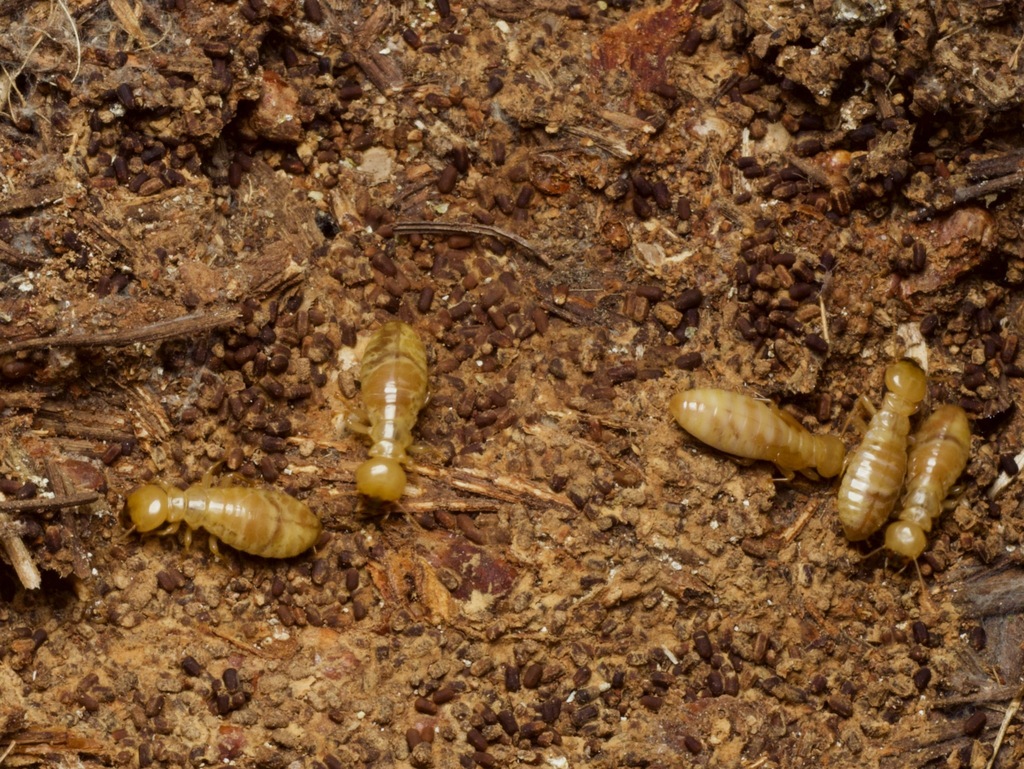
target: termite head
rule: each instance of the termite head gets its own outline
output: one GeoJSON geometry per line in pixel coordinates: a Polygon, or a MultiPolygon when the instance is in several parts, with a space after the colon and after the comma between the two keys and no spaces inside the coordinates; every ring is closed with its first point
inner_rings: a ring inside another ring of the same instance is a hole
{"type": "Polygon", "coordinates": [[[885,548],[892,552],[915,561],[925,549],[927,541],[924,531],[917,525],[903,521],[895,521],[887,528],[885,536],[885,548]]]}
{"type": "Polygon", "coordinates": [[[371,457],[357,468],[355,476],[357,489],[361,494],[384,501],[396,501],[402,496],[406,483],[406,475],[399,462],[393,458],[383,457],[371,457]]]}
{"type": "Polygon", "coordinates": [[[926,376],[919,366],[910,360],[903,360],[889,366],[886,371],[886,386],[891,392],[895,393],[907,401],[916,404],[924,400],[927,393],[927,381],[926,376]]]}
{"type": "Polygon", "coordinates": [[[140,532],[146,532],[153,531],[167,521],[169,505],[166,491],[160,486],[153,484],[138,487],[127,499],[127,509],[135,527],[140,532]]]}
{"type": "Polygon", "coordinates": [[[842,471],[845,459],[846,451],[844,444],[836,437],[831,435],[823,435],[818,437],[815,461],[817,473],[824,478],[834,477],[842,471]]]}

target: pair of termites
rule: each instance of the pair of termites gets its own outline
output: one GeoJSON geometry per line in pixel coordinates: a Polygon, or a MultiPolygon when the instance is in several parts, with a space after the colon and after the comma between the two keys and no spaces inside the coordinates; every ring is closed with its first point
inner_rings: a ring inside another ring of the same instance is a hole
{"type": "Polygon", "coordinates": [[[887,527],[884,544],[887,550],[912,560],[919,558],[927,543],[926,534],[941,512],[944,500],[967,463],[970,447],[970,430],[966,414],[960,407],[946,404],[937,408],[914,435],[908,460],[907,447],[910,431],[909,420],[927,394],[926,374],[911,361],[900,361],[886,370],[886,393],[881,407],[874,413],[860,447],[852,454],[841,484],[838,499],[839,516],[847,538],[853,541],[863,540],[882,527],[892,512],[906,480],[906,485],[898,518],[887,527]]]}
{"type": "Polygon", "coordinates": [[[833,477],[841,471],[846,450],[839,438],[829,435],[815,435],[806,430],[795,418],[771,404],[741,394],[713,388],[685,390],[673,396],[669,405],[670,411],[683,429],[703,442],[725,452],[745,458],[773,462],[788,479],[798,471],[809,477],[833,477]]]}
{"type": "Polygon", "coordinates": [[[402,497],[406,484],[406,475],[403,467],[408,461],[408,450],[412,443],[412,431],[418,414],[426,402],[428,377],[426,349],[414,330],[407,324],[396,321],[387,323],[371,336],[364,351],[360,372],[361,388],[365,412],[359,420],[350,422],[350,428],[367,434],[372,443],[368,459],[356,469],[356,486],[359,493],[384,501],[394,501],[402,497]]]}
{"type": "Polygon", "coordinates": [[[211,477],[216,465],[206,473],[201,481],[183,491],[163,482],[144,485],[128,496],[127,509],[136,529],[144,534],[167,524],[161,534],[173,534],[184,522],[186,547],[191,543],[192,530],[203,528],[209,532],[211,550],[219,556],[218,539],[238,550],[266,558],[288,558],[299,554],[313,545],[321,534],[321,523],[306,504],[278,490],[211,484],[211,477]]]}
{"type": "MultiPolygon", "coordinates": [[[[313,545],[321,533],[321,523],[305,504],[277,490],[211,484],[213,468],[199,482],[182,491],[165,483],[146,484],[129,495],[126,506],[136,529],[144,534],[167,524],[163,533],[175,533],[184,521],[186,545],[191,542],[191,531],[202,527],[210,533],[210,547],[216,554],[218,538],[233,548],[255,555],[272,558],[285,558],[297,555],[313,545]]],[[[364,421],[351,426],[368,434],[372,442],[370,457],[356,469],[356,484],[360,493],[385,501],[399,500],[407,482],[402,465],[406,463],[416,417],[426,400],[428,375],[425,347],[411,327],[398,321],[383,325],[368,342],[361,364],[361,381],[365,411],[364,421]]]]}

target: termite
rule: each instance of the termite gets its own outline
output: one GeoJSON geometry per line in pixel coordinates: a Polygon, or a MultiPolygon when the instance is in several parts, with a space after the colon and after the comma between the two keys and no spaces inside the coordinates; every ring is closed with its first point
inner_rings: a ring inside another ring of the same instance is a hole
{"type": "Polygon", "coordinates": [[[943,405],[936,409],[913,436],[913,444],[909,456],[906,488],[898,518],[887,527],[884,546],[890,551],[916,561],[927,545],[926,533],[930,531],[933,521],[941,512],[943,503],[953,485],[966,466],[970,449],[970,429],[966,414],[962,408],[952,405],[943,405]]]}
{"type": "Polygon", "coordinates": [[[360,369],[361,390],[365,409],[365,425],[353,424],[353,428],[367,433],[372,443],[368,459],[356,469],[356,486],[359,493],[384,501],[394,501],[402,497],[406,484],[406,474],[402,466],[408,462],[407,452],[412,442],[412,431],[419,413],[427,398],[428,373],[426,349],[414,330],[407,323],[388,322],[372,335],[365,348],[360,369]]]}
{"type": "MultiPolygon", "coordinates": [[[[910,430],[909,419],[917,410],[927,393],[926,374],[912,361],[901,361],[887,367],[885,377],[887,392],[880,407],[873,415],[860,445],[851,455],[842,479],[838,496],[838,514],[848,540],[857,541],[865,539],[879,529],[890,516],[903,486],[907,465],[907,443],[910,430]]],[[[864,398],[859,402],[872,412],[871,404],[864,398]]]]}
{"type": "Polygon", "coordinates": [[[808,477],[833,477],[842,470],[846,447],[835,436],[811,434],[794,417],[774,406],[745,395],[713,388],[687,390],[673,395],[668,408],[681,427],[699,440],[717,449],[740,457],[773,462],[789,480],[797,470],[808,477]]]}
{"type": "Polygon", "coordinates": [[[218,539],[235,549],[254,555],[269,558],[286,558],[298,555],[313,545],[321,533],[321,523],[307,505],[278,490],[221,485],[212,485],[210,481],[215,465],[203,477],[201,481],[183,490],[162,482],[143,485],[129,495],[126,505],[136,530],[146,534],[167,523],[161,534],[174,534],[183,521],[186,525],[185,538],[186,547],[190,545],[193,530],[203,528],[210,534],[210,549],[219,556],[218,539]]]}

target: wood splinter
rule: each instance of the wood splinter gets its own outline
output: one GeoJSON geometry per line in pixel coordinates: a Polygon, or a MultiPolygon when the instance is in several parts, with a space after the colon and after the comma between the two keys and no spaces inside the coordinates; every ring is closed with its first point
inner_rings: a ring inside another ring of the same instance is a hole
{"type": "Polygon", "coordinates": [[[0,345],[0,356],[20,351],[50,347],[77,347],[124,346],[132,344],[164,341],[169,339],[194,335],[233,325],[239,317],[239,312],[233,310],[211,313],[195,313],[138,327],[99,333],[75,334],[28,338],[0,345]]]}

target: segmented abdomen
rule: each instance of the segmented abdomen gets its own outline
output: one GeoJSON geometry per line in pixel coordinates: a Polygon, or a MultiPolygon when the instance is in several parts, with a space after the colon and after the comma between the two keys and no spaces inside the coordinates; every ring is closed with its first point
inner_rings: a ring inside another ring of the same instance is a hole
{"type": "Polygon", "coordinates": [[[909,415],[893,411],[889,393],[882,409],[876,413],[860,446],[852,455],[842,479],[838,496],[838,512],[846,537],[851,541],[859,541],[867,538],[884,524],[893,510],[903,484],[907,466],[906,443],[909,432],[909,415]]]}
{"type": "Polygon", "coordinates": [[[965,468],[970,452],[970,429],[966,414],[962,408],[952,405],[944,405],[937,408],[929,417],[915,435],[915,441],[909,456],[907,486],[899,519],[916,524],[925,531],[930,531],[932,520],[940,514],[942,504],[956,480],[965,468]]]}
{"type": "Polygon", "coordinates": [[[369,454],[376,456],[386,456],[401,459],[412,440],[411,434],[416,418],[426,399],[428,379],[426,352],[424,345],[411,327],[401,322],[389,322],[381,327],[369,340],[363,356],[360,375],[362,394],[373,444],[369,454]]]}
{"type": "Polygon", "coordinates": [[[231,547],[258,556],[272,558],[285,558],[297,555],[312,546],[320,535],[321,523],[308,506],[284,493],[273,489],[195,485],[184,491],[186,510],[184,521],[191,528],[202,528],[231,547]]]}
{"type": "Polygon", "coordinates": [[[714,388],[703,388],[684,391],[673,396],[668,407],[682,428],[706,444],[736,456],[772,462],[784,471],[805,471],[819,463],[819,444],[823,456],[828,455],[820,471],[827,475],[837,474],[841,466],[844,450],[841,443],[831,436],[815,436],[802,427],[793,417],[763,402],[741,394],[714,388]]]}

